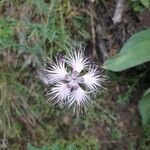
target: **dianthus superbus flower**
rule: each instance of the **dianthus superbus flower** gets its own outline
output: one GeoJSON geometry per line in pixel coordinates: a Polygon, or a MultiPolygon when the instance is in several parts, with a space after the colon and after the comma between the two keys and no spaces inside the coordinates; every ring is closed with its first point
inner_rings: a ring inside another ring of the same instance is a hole
{"type": "Polygon", "coordinates": [[[86,107],[88,104],[93,102],[93,99],[90,97],[102,88],[104,88],[103,85],[106,79],[102,74],[101,75],[99,69],[96,65],[92,65],[89,59],[84,57],[84,55],[83,51],[79,50],[74,50],[69,53],[66,57],[60,60],[56,60],[56,62],[50,63],[48,68],[42,70],[45,72],[44,82],[45,82],[52,88],[48,91],[47,95],[49,96],[49,101],[51,101],[61,106],[72,107],[76,110],[81,110],[81,109],[86,107]],[[46,82],[45,80],[46,78],[47,80],[46,82]]]}

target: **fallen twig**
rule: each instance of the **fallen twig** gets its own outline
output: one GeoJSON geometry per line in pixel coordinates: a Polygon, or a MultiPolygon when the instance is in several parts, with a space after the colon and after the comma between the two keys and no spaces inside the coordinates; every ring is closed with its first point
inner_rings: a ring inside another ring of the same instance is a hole
{"type": "Polygon", "coordinates": [[[114,23],[118,23],[121,22],[123,10],[124,10],[124,6],[125,0],[118,0],[117,3],[114,15],[112,19],[114,23]]]}
{"type": "Polygon", "coordinates": [[[103,34],[101,25],[99,23],[96,28],[97,36],[98,43],[100,51],[102,58],[103,62],[104,61],[108,58],[108,56],[107,50],[105,42],[103,38],[103,35],[101,34],[103,34]]]}

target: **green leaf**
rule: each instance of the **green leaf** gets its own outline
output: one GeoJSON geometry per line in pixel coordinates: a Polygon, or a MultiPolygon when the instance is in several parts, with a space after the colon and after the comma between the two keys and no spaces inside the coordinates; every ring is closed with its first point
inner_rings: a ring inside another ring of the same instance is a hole
{"type": "Polygon", "coordinates": [[[143,125],[147,125],[145,124],[150,125],[150,87],[144,94],[138,105],[138,108],[142,118],[142,121],[143,125]]]}
{"type": "Polygon", "coordinates": [[[107,70],[117,71],[115,72],[120,71],[136,66],[144,63],[150,61],[150,30],[146,30],[139,32],[134,35],[130,38],[129,39],[125,44],[118,54],[111,58],[110,58],[104,62],[104,68],[109,69],[107,70]]]}
{"type": "Polygon", "coordinates": [[[143,5],[148,8],[150,7],[150,0],[140,0],[143,5]]]}

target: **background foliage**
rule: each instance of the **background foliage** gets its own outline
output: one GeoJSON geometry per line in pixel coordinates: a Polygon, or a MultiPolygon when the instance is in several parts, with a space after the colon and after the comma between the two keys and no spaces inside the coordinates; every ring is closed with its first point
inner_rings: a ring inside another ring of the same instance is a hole
{"type": "MultiPolygon", "coordinates": [[[[46,97],[44,96],[46,92],[44,84],[40,81],[36,70],[44,64],[46,55],[51,58],[62,55],[70,50],[75,46],[77,47],[82,44],[87,45],[87,49],[92,49],[88,41],[91,41],[92,34],[91,27],[91,17],[94,12],[90,12],[85,1],[69,0],[28,0],[24,1],[20,0],[1,0],[0,3],[0,149],[12,149],[16,150],[25,149],[32,150],[36,149],[69,150],[74,150],[78,149],[85,150],[95,150],[111,148],[122,149],[122,148],[131,149],[138,147],[142,149],[150,148],[146,141],[149,141],[150,130],[148,126],[141,127],[137,110],[137,104],[131,103],[132,95],[139,86],[142,74],[127,78],[123,75],[119,75],[108,71],[108,75],[111,79],[109,90],[95,97],[97,104],[90,106],[85,114],[80,116],[72,114],[71,110],[63,110],[46,102],[46,97]]],[[[96,1],[94,9],[100,7],[102,11],[108,2],[109,9],[107,13],[101,13],[106,16],[113,7],[109,7],[115,2],[110,2],[96,1]]],[[[134,1],[131,5],[131,9],[136,6],[142,6],[141,10],[148,8],[148,1],[134,1]]],[[[110,33],[116,32],[114,29],[110,28],[107,36],[100,36],[111,45],[106,38],[109,38],[112,42],[110,33]]],[[[145,108],[141,108],[141,104],[139,104],[139,108],[145,117],[145,108]]],[[[110,23],[108,21],[106,24],[100,19],[102,24],[107,27],[110,23]]],[[[112,49],[108,46],[110,51],[115,47],[112,43],[112,49]]],[[[103,30],[103,35],[107,31],[103,30]]],[[[95,19],[97,23],[100,20],[95,19]]],[[[109,21],[111,19],[107,17],[109,21]]]]}

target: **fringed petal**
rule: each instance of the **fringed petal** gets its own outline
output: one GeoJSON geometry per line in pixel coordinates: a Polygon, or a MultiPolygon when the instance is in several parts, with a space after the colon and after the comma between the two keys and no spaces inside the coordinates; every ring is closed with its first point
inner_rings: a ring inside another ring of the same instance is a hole
{"type": "Polygon", "coordinates": [[[67,64],[71,66],[73,70],[73,71],[77,71],[78,73],[78,74],[84,69],[88,66],[89,62],[90,61],[86,58],[84,58],[84,55],[82,51],[77,52],[79,51],[75,51],[71,53],[70,53],[66,59],[67,64]]]}

